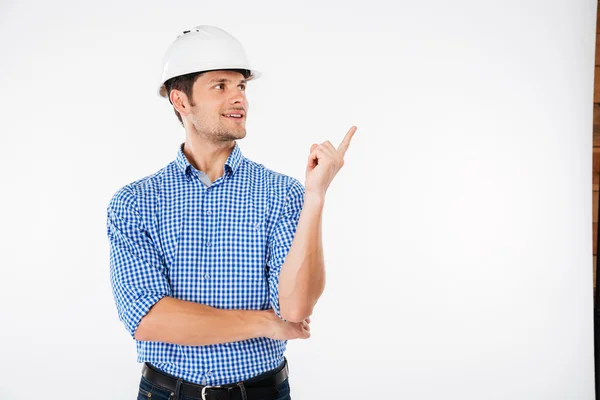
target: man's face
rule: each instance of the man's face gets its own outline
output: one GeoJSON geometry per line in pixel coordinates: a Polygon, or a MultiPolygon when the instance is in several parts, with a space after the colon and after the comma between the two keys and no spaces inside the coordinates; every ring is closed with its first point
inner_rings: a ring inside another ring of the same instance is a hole
{"type": "Polygon", "coordinates": [[[241,73],[233,71],[209,71],[198,77],[193,86],[193,101],[196,106],[192,106],[188,121],[192,123],[197,132],[212,141],[230,141],[243,138],[247,135],[245,126],[248,103],[245,92],[246,86],[246,81],[241,73]]]}

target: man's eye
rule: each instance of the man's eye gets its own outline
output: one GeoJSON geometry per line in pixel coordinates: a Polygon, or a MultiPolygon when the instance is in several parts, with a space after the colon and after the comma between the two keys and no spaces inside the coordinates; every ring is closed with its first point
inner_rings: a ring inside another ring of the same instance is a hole
{"type": "MultiPolygon", "coordinates": [[[[245,91],[246,87],[244,84],[241,84],[237,86],[243,88],[241,89],[245,91]]],[[[220,84],[213,86],[216,88],[224,86],[222,85],[224,84],[220,84]]]]}

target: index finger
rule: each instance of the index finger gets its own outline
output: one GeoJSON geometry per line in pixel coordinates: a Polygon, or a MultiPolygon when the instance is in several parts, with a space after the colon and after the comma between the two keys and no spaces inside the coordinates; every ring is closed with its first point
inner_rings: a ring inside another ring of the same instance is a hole
{"type": "Polygon", "coordinates": [[[352,126],[348,132],[347,133],[340,145],[339,145],[337,150],[342,153],[341,154],[343,158],[350,144],[350,142],[357,128],[356,126],[352,126]]]}

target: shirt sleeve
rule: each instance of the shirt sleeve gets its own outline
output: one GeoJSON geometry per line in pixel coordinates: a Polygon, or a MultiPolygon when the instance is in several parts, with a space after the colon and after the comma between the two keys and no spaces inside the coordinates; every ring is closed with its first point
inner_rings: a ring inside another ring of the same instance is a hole
{"type": "Polygon", "coordinates": [[[292,177],[292,182],[284,200],[284,204],[280,215],[276,223],[272,234],[269,238],[267,264],[270,305],[279,317],[285,321],[280,312],[279,294],[278,289],[281,268],[290,249],[294,238],[304,201],[305,187],[296,179],[292,177]]]}
{"type": "Polygon", "coordinates": [[[165,296],[171,295],[171,290],[161,258],[153,242],[144,227],[141,214],[137,207],[137,203],[135,195],[131,189],[125,186],[114,195],[107,208],[107,233],[110,245],[110,280],[119,318],[124,324],[132,339],[141,320],[155,303],[165,296]]]}

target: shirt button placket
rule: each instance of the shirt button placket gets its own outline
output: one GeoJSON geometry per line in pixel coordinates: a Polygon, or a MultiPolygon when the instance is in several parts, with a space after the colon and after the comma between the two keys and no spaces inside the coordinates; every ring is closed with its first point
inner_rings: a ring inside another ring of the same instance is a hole
{"type": "MultiPolygon", "coordinates": [[[[211,219],[212,211],[209,209],[204,213],[208,216],[207,220],[207,224],[208,226],[212,226],[212,217],[211,219]]],[[[210,238],[205,241],[205,245],[207,248],[211,246],[210,238]]],[[[203,275],[203,279],[207,280],[210,278],[210,274],[208,272],[203,275]]],[[[210,191],[211,187],[207,187],[206,190],[206,194],[210,193],[210,191]]],[[[208,204],[205,201],[204,204],[208,204]]]]}

